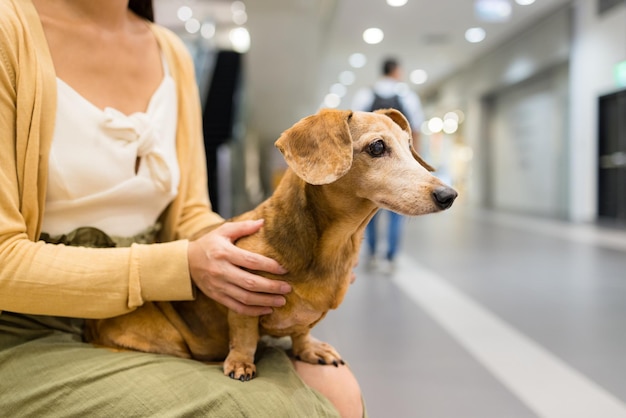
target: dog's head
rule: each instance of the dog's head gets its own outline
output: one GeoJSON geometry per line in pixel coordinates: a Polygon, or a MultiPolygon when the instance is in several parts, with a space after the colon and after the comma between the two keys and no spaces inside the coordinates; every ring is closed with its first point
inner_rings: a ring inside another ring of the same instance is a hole
{"type": "Polygon", "coordinates": [[[411,130],[407,120],[398,110],[386,109],[370,112],[355,112],[344,110],[322,109],[317,114],[304,118],[283,133],[275,144],[283,154],[290,168],[306,182],[315,185],[333,184],[358,197],[370,200],[376,205],[406,215],[419,215],[449,208],[458,194],[430,173],[434,169],[424,161],[413,148],[411,130]]]}

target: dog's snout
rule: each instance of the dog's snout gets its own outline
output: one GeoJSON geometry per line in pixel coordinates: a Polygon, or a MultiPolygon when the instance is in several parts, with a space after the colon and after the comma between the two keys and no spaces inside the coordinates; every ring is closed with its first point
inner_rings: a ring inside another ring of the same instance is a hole
{"type": "Polygon", "coordinates": [[[443,186],[436,188],[433,192],[433,198],[437,206],[442,210],[448,209],[452,205],[458,194],[455,190],[450,187],[443,186]]]}

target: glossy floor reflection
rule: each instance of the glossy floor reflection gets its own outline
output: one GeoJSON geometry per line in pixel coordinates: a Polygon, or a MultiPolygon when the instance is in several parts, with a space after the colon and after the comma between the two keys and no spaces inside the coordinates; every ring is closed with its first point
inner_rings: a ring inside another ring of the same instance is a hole
{"type": "Polygon", "coordinates": [[[357,270],[357,278],[340,307],[329,314],[313,331],[314,335],[334,345],[350,363],[359,379],[371,417],[482,418],[611,418],[626,417],[626,231],[529,218],[493,212],[471,212],[460,206],[449,212],[406,220],[401,254],[393,275],[368,269],[364,252],[357,270]]]}

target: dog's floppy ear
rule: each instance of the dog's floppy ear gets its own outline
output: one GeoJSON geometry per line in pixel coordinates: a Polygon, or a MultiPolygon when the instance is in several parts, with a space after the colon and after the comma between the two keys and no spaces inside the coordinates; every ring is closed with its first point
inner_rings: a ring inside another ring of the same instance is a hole
{"type": "Polygon", "coordinates": [[[410,138],[412,135],[411,128],[408,121],[404,115],[399,111],[395,109],[391,108],[381,109],[375,111],[374,113],[378,113],[383,114],[387,116],[393,120],[396,124],[400,126],[402,130],[408,132],[410,138]]]}
{"type": "Polygon", "coordinates": [[[310,184],[318,185],[332,183],[344,175],[351,167],[353,158],[352,139],[348,124],[353,113],[349,110],[321,109],[317,114],[304,118],[283,133],[274,145],[280,150],[290,168],[300,177],[310,184]]]}
{"type": "MultiPolygon", "coordinates": [[[[409,138],[412,138],[412,134],[409,122],[403,114],[395,109],[384,109],[376,110],[375,113],[381,113],[389,117],[398,125],[405,131],[409,134],[409,138]]],[[[419,155],[411,144],[410,146],[412,155],[424,168],[431,172],[435,171],[435,169],[423,160],[421,156],[419,155]]]]}
{"type": "Polygon", "coordinates": [[[435,168],[434,168],[424,161],[421,156],[417,153],[413,146],[411,145],[410,147],[412,155],[419,163],[421,165],[426,169],[431,172],[435,172],[435,168]]]}

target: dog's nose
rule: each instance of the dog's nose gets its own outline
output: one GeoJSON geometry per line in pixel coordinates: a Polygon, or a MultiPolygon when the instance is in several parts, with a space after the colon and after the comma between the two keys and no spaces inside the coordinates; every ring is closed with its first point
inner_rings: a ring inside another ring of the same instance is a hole
{"type": "Polygon", "coordinates": [[[450,187],[442,186],[433,191],[433,198],[437,206],[442,210],[448,209],[453,203],[458,194],[455,190],[450,187]]]}

